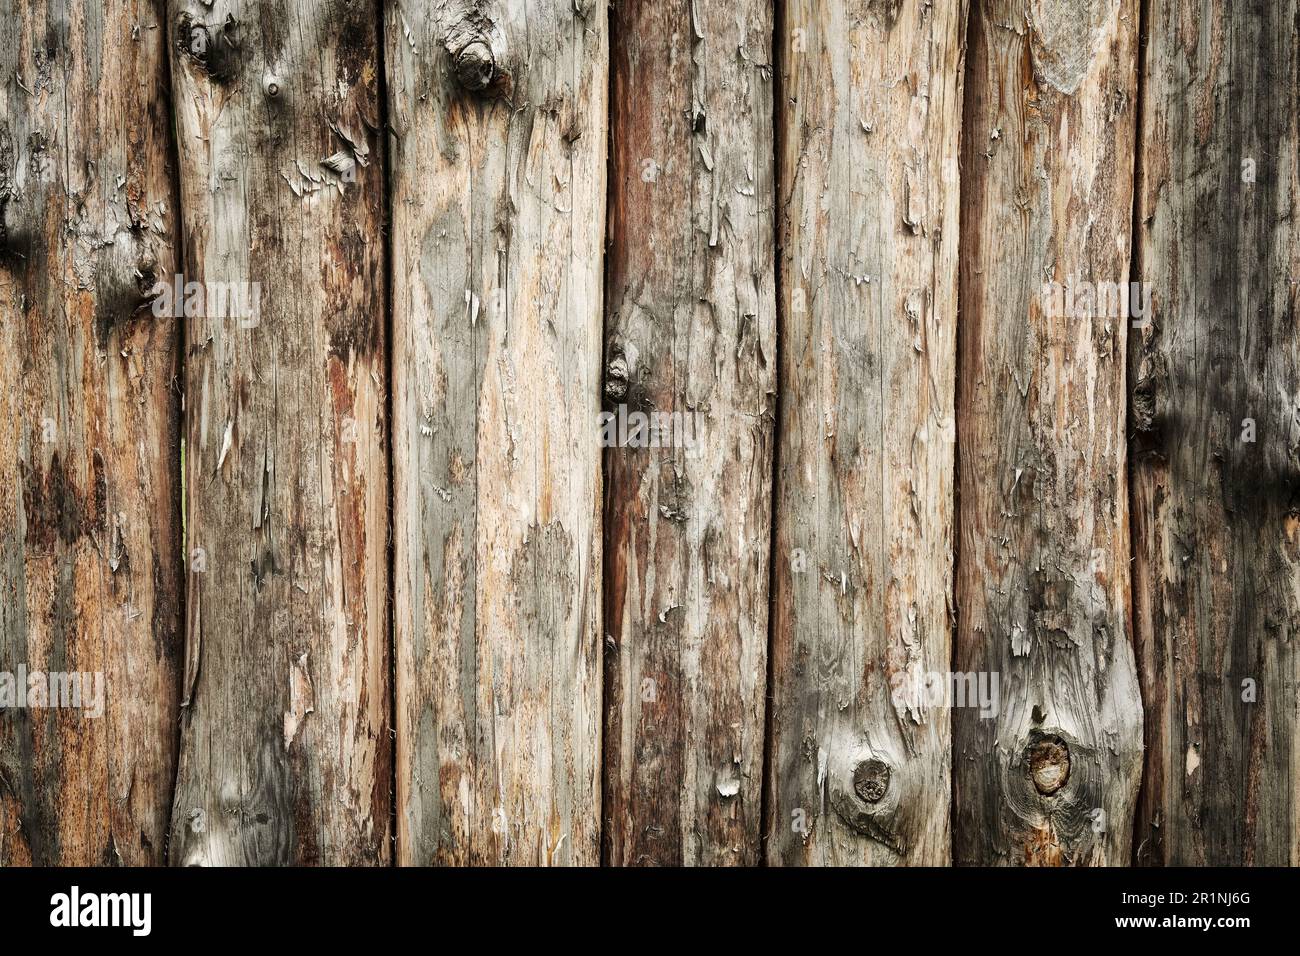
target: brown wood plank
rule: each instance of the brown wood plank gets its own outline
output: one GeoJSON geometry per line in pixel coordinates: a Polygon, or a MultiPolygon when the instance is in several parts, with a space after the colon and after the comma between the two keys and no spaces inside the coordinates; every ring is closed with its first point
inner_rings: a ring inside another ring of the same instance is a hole
{"type": "Polygon", "coordinates": [[[1137,75],[1137,2],[980,0],[972,11],[963,150],[961,330],[958,429],[961,533],[958,566],[957,673],[997,676],[998,693],[992,708],[957,707],[954,734],[954,839],[956,863],[987,865],[1123,865],[1130,859],[1133,813],[1142,760],[1142,714],[1129,629],[1129,556],[1124,392],[1137,75]]]}
{"type": "Polygon", "coordinates": [[[154,3],[119,0],[71,5],[40,0],[3,0],[0,4],[0,673],[0,865],[159,864],[163,857],[174,762],[179,667],[180,561],[177,324],[148,314],[148,291],[155,277],[175,271],[177,226],[162,35],[154,3]],[[18,709],[15,693],[25,696],[32,686],[18,681],[19,667],[34,673],[77,672],[88,698],[79,709],[18,709]]]}
{"type": "Polygon", "coordinates": [[[398,859],[402,863],[592,864],[599,860],[601,641],[600,455],[597,441],[607,122],[607,10],[591,0],[550,0],[529,4],[457,1],[436,5],[393,3],[386,8],[385,29],[393,151],[395,586],[398,859]]]}
{"type": "Polygon", "coordinates": [[[614,865],[754,865],[759,858],[768,621],[769,551],[776,363],[774,277],[771,5],[765,0],[727,2],[632,0],[613,7],[611,159],[604,398],[609,424],[606,458],[606,645],[605,792],[607,860],[614,865]]]}
{"type": "Polygon", "coordinates": [[[781,408],[778,425],[771,761],[769,777],[768,861],[775,864],[946,864],[950,858],[950,712],[900,694],[914,677],[950,670],[953,524],[953,437],[958,211],[957,156],[966,4],[897,0],[789,0],[779,33],[782,86],[778,111],[779,277],[781,408]]]}
{"type": "Polygon", "coordinates": [[[1136,627],[1147,720],[1148,755],[1137,829],[1137,862],[1158,865],[1295,865],[1300,862],[1300,736],[1298,724],[1300,585],[1300,352],[1296,336],[1300,275],[1300,4],[1293,0],[1196,3],[1149,0],[1138,194],[1140,272],[1154,288],[1154,319],[1131,351],[1136,627]]]}
{"type": "Polygon", "coordinates": [[[188,592],[182,742],[169,858],[177,864],[376,864],[390,858],[391,759],[387,603],[387,470],[385,442],[384,270],[381,231],[384,186],[379,144],[377,12],[368,3],[173,0],[168,14],[184,228],[186,280],[209,283],[259,283],[257,306],[223,317],[210,301],[202,316],[187,319],[186,371],[188,592]]]}

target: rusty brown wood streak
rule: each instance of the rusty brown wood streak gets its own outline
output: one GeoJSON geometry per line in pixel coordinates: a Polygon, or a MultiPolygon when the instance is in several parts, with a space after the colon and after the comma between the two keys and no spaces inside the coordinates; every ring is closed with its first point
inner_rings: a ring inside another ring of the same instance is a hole
{"type": "Polygon", "coordinates": [[[1124,393],[1136,90],[1137,4],[1129,0],[979,0],[972,9],[963,150],[961,329],[958,431],[961,470],[957,674],[998,677],[991,708],[957,701],[954,738],[955,862],[988,865],[1126,864],[1130,855],[1133,812],[1141,766],[1141,710],[1129,626],[1129,564],[1124,393]]]}
{"type": "Polygon", "coordinates": [[[364,3],[173,0],[161,28],[172,45],[172,79],[181,170],[186,280],[204,283],[260,283],[258,308],[223,317],[213,303],[188,323],[186,370],[188,591],[182,743],[169,859],[176,864],[374,864],[390,858],[390,717],[386,578],[387,458],[385,439],[382,213],[382,163],[378,161],[378,42],[374,7],[364,3]]]}
{"type": "Polygon", "coordinates": [[[635,0],[614,7],[612,47],[611,168],[604,396],[608,424],[606,462],[606,851],[612,865],[752,865],[758,862],[764,722],[775,368],[771,12],[766,0],[729,3],[635,0]]]}
{"type": "Polygon", "coordinates": [[[768,861],[775,864],[943,864],[949,862],[950,713],[907,697],[912,678],[950,669],[951,638],[953,421],[958,217],[957,152],[966,3],[933,4],[919,0],[789,0],[780,30],[782,150],[778,157],[781,404],[779,424],[772,649],[772,758],[768,773],[768,861]]]}
{"type": "Polygon", "coordinates": [[[163,43],[155,4],[128,0],[83,4],[0,1],[0,469],[0,671],[102,673],[103,715],[94,719],[95,706],[59,709],[0,711],[0,865],[142,865],[162,862],[174,761],[178,679],[180,585],[175,321],[154,319],[146,309],[152,277],[174,269],[177,234],[163,43]]]}
{"type": "Polygon", "coordinates": [[[607,10],[591,0],[547,0],[528,4],[459,0],[439,5],[389,2],[384,19],[393,150],[395,573],[398,846],[400,863],[593,864],[599,860],[601,641],[600,460],[598,438],[602,257],[606,180],[607,10]]]}
{"type": "Polygon", "coordinates": [[[1300,739],[1297,702],[1300,662],[1295,638],[1300,620],[1300,352],[1296,339],[1300,285],[1300,4],[1296,0],[1202,3],[1149,0],[1138,196],[1140,275],[1153,287],[1154,319],[1131,351],[1131,415],[1137,636],[1147,717],[1148,757],[1137,826],[1137,863],[1162,865],[1295,865],[1300,862],[1300,739]]]}

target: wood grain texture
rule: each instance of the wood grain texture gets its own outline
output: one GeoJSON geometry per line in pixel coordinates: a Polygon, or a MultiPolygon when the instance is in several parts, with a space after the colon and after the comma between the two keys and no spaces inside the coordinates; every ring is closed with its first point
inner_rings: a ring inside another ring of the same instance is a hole
{"type": "Polygon", "coordinates": [[[1142,764],[1142,711],[1129,628],[1129,557],[1124,390],[1136,95],[1137,4],[1129,0],[978,0],[972,14],[963,148],[961,329],[958,398],[960,481],[957,672],[998,675],[999,700],[992,711],[959,706],[954,717],[954,842],[956,863],[987,865],[1124,865],[1130,860],[1133,813],[1142,764]]]}
{"type": "Polygon", "coordinates": [[[1137,861],[1144,864],[1295,865],[1300,862],[1300,747],[1296,635],[1300,617],[1300,351],[1296,337],[1300,288],[1300,172],[1300,4],[1292,0],[1189,4],[1150,0],[1138,195],[1140,272],[1154,286],[1155,318],[1131,352],[1136,623],[1147,719],[1148,758],[1138,821],[1137,861]]]}
{"type": "Polygon", "coordinates": [[[157,7],[146,0],[81,4],[0,1],[0,669],[12,679],[18,670],[102,674],[103,716],[87,717],[94,709],[0,710],[0,865],[156,864],[162,861],[174,764],[180,654],[180,540],[177,445],[176,322],[153,319],[145,307],[153,277],[175,269],[176,223],[163,42],[157,7]]]}
{"type": "Polygon", "coordinates": [[[769,551],[776,363],[774,270],[771,9],[766,0],[720,3],[631,1],[613,7],[611,160],[604,398],[610,416],[677,414],[663,434],[648,432],[606,452],[606,689],[605,760],[606,856],[612,865],[755,865],[759,858],[768,621],[769,551]]]}
{"type": "Polygon", "coordinates": [[[778,428],[769,789],[768,860],[774,864],[945,864],[950,858],[950,713],[905,693],[913,678],[950,669],[951,640],[953,421],[958,210],[957,156],[966,3],[931,4],[920,0],[790,0],[779,32],[782,97],[778,109],[779,256],[781,405],[778,428]]]}
{"type": "Polygon", "coordinates": [[[599,860],[601,647],[600,459],[598,442],[608,67],[607,10],[589,0],[544,0],[539,3],[388,3],[384,14],[393,144],[395,630],[398,719],[397,782],[399,863],[592,864],[599,860]]]}
{"type": "Polygon", "coordinates": [[[375,864],[390,858],[391,757],[388,675],[384,287],[381,223],[384,186],[377,148],[379,71],[376,10],[369,3],[178,1],[169,10],[187,281],[260,283],[260,313],[255,322],[208,315],[188,319],[186,364],[188,593],[182,743],[169,858],[176,864],[375,864]]]}

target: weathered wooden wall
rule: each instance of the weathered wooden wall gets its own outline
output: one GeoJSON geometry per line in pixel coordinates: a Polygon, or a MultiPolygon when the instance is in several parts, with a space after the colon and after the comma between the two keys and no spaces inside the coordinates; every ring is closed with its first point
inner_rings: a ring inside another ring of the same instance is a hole
{"type": "Polygon", "coordinates": [[[1298,0],[615,0],[104,0],[0,0],[0,864],[1092,865],[1299,862],[1296,617],[1300,607],[1299,241],[1300,23],[1298,0]],[[19,667],[104,673],[106,715],[7,706],[5,679],[19,667]],[[154,283],[256,283],[252,315],[157,314],[154,283]],[[1072,314],[1043,289],[1106,289],[1072,314]],[[992,699],[941,700],[965,676],[992,699]],[[1132,323],[1128,281],[1154,305],[1132,323]],[[668,415],[669,430],[634,431],[639,416],[668,415]]]}

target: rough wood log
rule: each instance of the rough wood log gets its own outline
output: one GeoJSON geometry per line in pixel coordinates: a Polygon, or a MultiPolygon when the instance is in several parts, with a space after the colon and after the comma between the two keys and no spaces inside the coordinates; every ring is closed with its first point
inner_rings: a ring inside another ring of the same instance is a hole
{"type": "Polygon", "coordinates": [[[612,864],[754,865],[759,859],[767,647],[771,492],[776,367],[774,273],[771,7],[765,0],[728,3],[634,0],[614,7],[612,46],[612,155],[604,393],[611,447],[606,453],[606,611],[605,792],[607,860],[612,864]]]}
{"type": "Polygon", "coordinates": [[[918,0],[789,0],[779,32],[781,84],[778,111],[780,382],[775,521],[768,861],[775,864],[946,864],[950,856],[950,712],[916,698],[916,681],[951,670],[954,386],[958,209],[957,163],[966,2],[934,4],[918,0]]]}
{"type": "Polygon", "coordinates": [[[1132,214],[1138,8],[1133,0],[980,0],[972,10],[963,147],[961,324],[958,391],[959,511],[957,673],[998,679],[992,708],[957,705],[954,735],[954,842],[956,863],[987,865],[1124,865],[1130,860],[1133,813],[1142,762],[1142,710],[1129,631],[1129,554],[1124,391],[1132,214]]]}
{"type": "Polygon", "coordinates": [[[435,5],[390,3],[385,10],[385,35],[393,151],[395,641],[397,658],[397,809],[400,863],[593,864],[600,859],[601,574],[599,412],[608,63],[606,8],[589,0],[547,0],[534,4],[456,1],[435,5]]]}
{"type": "Polygon", "coordinates": [[[1138,863],[1162,865],[1295,865],[1300,862],[1300,657],[1295,640],[1300,619],[1300,349],[1296,335],[1300,288],[1300,4],[1293,0],[1211,3],[1149,2],[1138,193],[1139,276],[1153,287],[1154,314],[1130,360],[1136,627],[1147,720],[1148,754],[1136,835],[1138,863]]]}
{"type": "Polygon", "coordinates": [[[174,765],[180,646],[179,394],[176,385],[177,323],[150,315],[148,291],[156,277],[175,271],[177,223],[160,10],[147,0],[76,4],[0,1],[0,667],[13,695],[18,673],[78,672],[82,691],[100,681],[102,716],[93,689],[80,708],[20,709],[0,686],[0,865],[159,864],[163,857],[174,765]]]}
{"type": "Polygon", "coordinates": [[[384,187],[380,151],[378,20],[369,3],[172,0],[168,16],[184,230],[184,276],[206,292],[201,314],[186,318],[186,482],[188,583],[182,737],[169,858],[183,865],[375,864],[390,859],[391,757],[387,595],[387,456],[385,446],[384,260],[381,233],[384,187]],[[234,283],[238,307],[215,302],[219,283],[234,283]]]}

